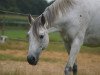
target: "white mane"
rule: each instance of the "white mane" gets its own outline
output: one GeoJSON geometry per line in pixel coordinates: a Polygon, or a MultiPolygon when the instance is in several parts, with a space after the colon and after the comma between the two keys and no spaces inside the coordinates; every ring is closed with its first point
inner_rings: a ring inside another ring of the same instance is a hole
{"type": "Polygon", "coordinates": [[[44,14],[49,24],[51,25],[56,18],[58,17],[59,13],[59,11],[64,14],[68,9],[68,8],[74,6],[72,5],[76,3],[72,0],[57,0],[48,7],[46,9],[44,12],[44,14]]]}

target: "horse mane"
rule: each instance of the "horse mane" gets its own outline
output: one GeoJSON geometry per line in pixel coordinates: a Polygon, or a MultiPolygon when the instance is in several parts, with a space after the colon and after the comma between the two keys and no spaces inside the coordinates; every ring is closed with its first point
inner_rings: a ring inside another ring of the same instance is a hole
{"type": "Polygon", "coordinates": [[[44,13],[45,17],[47,20],[49,25],[53,25],[52,24],[55,20],[58,16],[59,18],[59,10],[62,14],[66,13],[67,10],[68,12],[68,8],[72,6],[73,6],[74,2],[73,0],[55,0],[52,4],[45,9],[44,13]]]}

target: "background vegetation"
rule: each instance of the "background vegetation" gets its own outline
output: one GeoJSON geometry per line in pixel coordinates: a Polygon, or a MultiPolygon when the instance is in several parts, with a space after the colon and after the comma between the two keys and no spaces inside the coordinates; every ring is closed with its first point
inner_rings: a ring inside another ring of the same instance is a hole
{"type": "Polygon", "coordinates": [[[28,13],[32,14],[37,15],[41,14],[47,6],[51,4],[52,3],[47,3],[47,1],[45,0],[0,0],[0,10],[3,10],[15,12],[26,13],[24,14],[28,13]]]}

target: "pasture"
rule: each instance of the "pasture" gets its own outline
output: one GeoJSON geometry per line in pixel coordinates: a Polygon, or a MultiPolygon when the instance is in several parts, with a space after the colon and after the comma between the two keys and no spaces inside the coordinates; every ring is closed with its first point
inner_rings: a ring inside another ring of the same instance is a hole
{"type": "MultiPolygon", "coordinates": [[[[59,34],[55,32],[56,33],[50,33],[50,43],[47,49],[43,51],[40,57],[40,61],[39,61],[38,65],[34,66],[29,65],[27,62],[26,58],[28,49],[27,34],[28,29],[21,27],[14,27],[10,26],[12,27],[7,27],[7,29],[5,31],[5,35],[9,36],[8,37],[8,39],[6,43],[2,44],[0,44],[0,75],[64,75],[64,67],[67,61],[66,61],[68,57],[67,53],[65,49],[61,38],[59,34]],[[25,40],[27,41],[13,40],[11,39],[18,39],[25,40]]],[[[97,48],[91,47],[82,46],[80,53],[78,56],[78,61],[79,69],[78,67],[79,73],[79,75],[100,75],[100,47],[95,47],[97,48]]],[[[13,18],[18,19],[19,17],[17,16],[14,17],[10,16],[5,16],[7,17],[11,20],[13,18]]],[[[23,19],[23,17],[21,17],[21,22],[23,19]]],[[[24,20],[26,20],[25,18],[24,20]]]]}
{"type": "MultiPolygon", "coordinates": [[[[7,45],[9,45],[7,49],[0,49],[0,75],[63,75],[64,73],[63,71],[64,67],[65,63],[66,65],[66,60],[68,57],[68,56],[65,49],[64,48],[63,44],[59,43],[50,43],[47,49],[43,51],[43,52],[40,57],[40,61],[39,61],[38,65],[34,66],[29,65],[26,60],[27,52],[28,51],[27,48],[28,45],[27,42],[13,42],[9,44],[7,45]]],[[[79,67],[78,70],[79,68],[79,75],[99,75],[100,73],[100,48],[96,48],[82,47],[80,54],[78,56],[78,60],[77,58],[79,67]],[[96,52],[94,51],[95,49],[96,51],[96,52]]]]}
{"type": "MultiPolygon", "coordinates": [[[[0,44],[0,75],[62,75],[64,74],[63,70],[64,68],[65,63],[66,65],[66,60],[68,57],[68,56],[65,49],[63,45],[63,43],[50,43],[47,49],[43,51],[43,52],[40,57],[40,61],[39,61],[38,65],[34,66],[29,65],[26,60],[28,45],[28,43],[27,42],[13,41],[8,41],[8,42],[4,44],[0,44]]],[[[78,56],[79,73],[79,75],[99,75],[100,73],[100,47],[94,48],[87,47],[83,46],[79,55],[78,56]]]]}

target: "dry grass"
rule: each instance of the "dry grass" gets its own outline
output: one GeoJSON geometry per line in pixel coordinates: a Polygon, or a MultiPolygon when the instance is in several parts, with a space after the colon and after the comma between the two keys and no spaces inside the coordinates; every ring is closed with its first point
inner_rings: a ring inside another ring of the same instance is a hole
{"type": "MultiPolygon", "coordinates": [[[[8,60],[0,61],[0,75],[64,75],[64,70],[66,62],[68,55],[66,53],[62,52],[57,52],[49,51],[51,52],[45,51],[44,51],[40,57],[40,61],[39,62],[36,66],[32,66],[30,65],[25,61],[23,61],[19,62],[21,61],[16,62],[18,61],[14,61],[8,60]]],[[[91,54],[85,53],[81,53],[78,55],[79,75],[100,75],[100,55],[91,54]]],[[[12,51],[14,50],[10,50],[2,51],[1,49],[0,54],[10,54],[15,56],[16,57],[24,57],[26,58],[27,51],[26,53],[23,49],[23,51],[16,50],[12,51]]]]}

